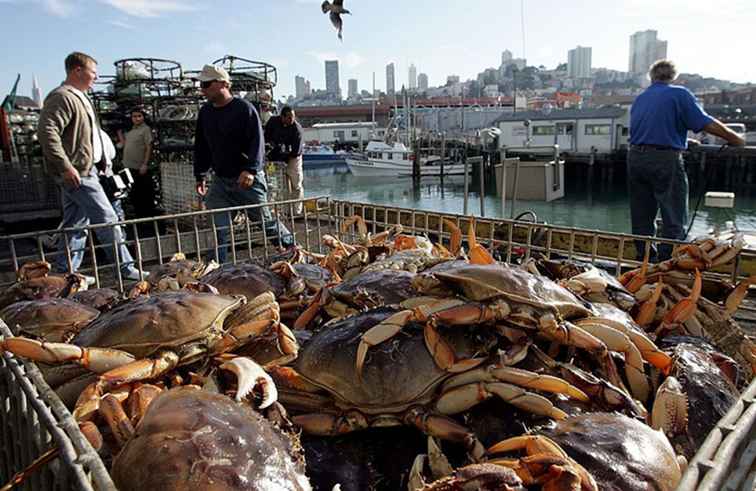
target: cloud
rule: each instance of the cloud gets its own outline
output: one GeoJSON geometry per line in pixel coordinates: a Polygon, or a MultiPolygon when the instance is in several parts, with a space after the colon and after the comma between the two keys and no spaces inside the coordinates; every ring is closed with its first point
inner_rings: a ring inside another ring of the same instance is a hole
{"type": "Polygon", "coordinates": [[[73,13],[74,7],[71,1],[65,0],[41,0],[41,3],[46,11],[51,14],[60,17],[67,17],[73,13]]]}
{"type": "Polygon", "coordinates": [[[353,51],[348,52],[344,54],[340,54],[333,52],[329,52],[309,51],[308,54],[312,56],[322,63],[327,60],[337,60],[346,67],[353,68],[360,66],[365,62],[365,58],[358,53],[353,51]]]}
{"type": "Polygon", "coordinates": [[[133,25],[123,21],[115,20],[109,20],[111,21],[106,21],[111,25],[125,29],[132,29],[136,28],[133,25]]]}
{"type": "Polygon", "coordinates": [[[98,0],[101,2],[109,5],[129,15],[136,17],[158,17],[165,13],[188,12],[198,10],[198,6],[191,1],[183,0],[98,0]]]}

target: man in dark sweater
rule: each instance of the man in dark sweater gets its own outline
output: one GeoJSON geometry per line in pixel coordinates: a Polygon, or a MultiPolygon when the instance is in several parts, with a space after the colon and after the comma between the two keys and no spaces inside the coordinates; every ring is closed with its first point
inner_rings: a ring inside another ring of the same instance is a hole
{"type": "MultiPolygon", "coordinates": [[[[303,166],[302,155],[304,146],[302,136],[303,132],[301,125],[297,122],[294,110],[288,106],[283,106],[280,115],[271,117],[265,128],[265,141],[273,146],[269,156],[272,161],[286,162],[286,171],[291,187],[291,193],[286,198],[300,200],[304,199],[303,184],[303,166]]],[[[302,204],[300,201],[295,208],[296,213],[302,213],[302,204]]]]}
{"type": "MultiPolygon", "coordinates": [[[[230,77],[224,68],[206,65],[198,77],[203,93],[208,101],[200,110],[197,122],[195,140],[194,172],[196,179],[196,192],[203,197],[207,194],[207,205],[209,209],[215,209],[267,203],[267,186],[263,167],[264,155],[264,143],[260,118],[255,108],[245,100],[232,97],[230,90],[230,77]],[[211,168],[215,174],[208,193],[206,182],[206,174],[211,168]]],[[[261,206],[248,209],[247,213],[253,223],[260,223],[273,244],[287,247],[294,244],[294,239],[288,229],[271,215],[267,207],[261,206]]],[[[215,217],[215,224],[218,229],[218,262],[226,262],[228,232],[231,213],[217,213],[215,217]]]]}

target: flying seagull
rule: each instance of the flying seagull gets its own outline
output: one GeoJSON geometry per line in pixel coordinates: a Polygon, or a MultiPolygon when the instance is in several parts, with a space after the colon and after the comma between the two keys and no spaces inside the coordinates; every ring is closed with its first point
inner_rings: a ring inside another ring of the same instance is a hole
{"type": "Polygon", "coordinates": [[[338,31],[338,38],[343,41],[342,34],[342,29],[343,23],[341,18],[341,14],[352,14],[347,10],[343,8],[343,0],[334,0],[332,4],[327,0],[325,0],[321,6],[323,13],[330,13],[329,17],[333,25],[338,31]]]}

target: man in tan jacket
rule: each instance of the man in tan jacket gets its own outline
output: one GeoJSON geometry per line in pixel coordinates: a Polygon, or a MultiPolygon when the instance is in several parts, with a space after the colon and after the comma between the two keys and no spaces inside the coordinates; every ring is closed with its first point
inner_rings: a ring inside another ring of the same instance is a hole
{"type": "MultiPolygon", "coordinates": [[[[38,134],[47,170],[61,187],[63,206],[63,219],[62,228],[77,228],[58,237],[59,251],[55,261],[58,271],[77,271],[82,262],[86,244],[87,231],[81,229],[91,224],[112,223],[118,222],[118,218],[99,181],[95,164],[103,160],[103,144],[91,101],[86,94],[97,77],[97,63],[92,57],[75,51],[65,59],[66,78],[62,85],[55,89],[46,97],[40,116],[38,134]]],[[[124,279],[140,280],[140,272],[135,268],[133,259],[124,243],[124,239],[120,227],[105,227],[96,229],[98,239],[110,261],[114,262],[112,242],[118,244],[120,271],[124,279]]]]}

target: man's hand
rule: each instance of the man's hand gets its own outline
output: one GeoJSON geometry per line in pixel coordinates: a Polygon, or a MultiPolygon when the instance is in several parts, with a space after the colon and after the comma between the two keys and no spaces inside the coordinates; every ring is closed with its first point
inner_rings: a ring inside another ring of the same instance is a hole
{"type": "Polygon", "coordinates": [[[142,175],[146,175],[148,170],[148,168],[146,164],[143,165],[139,167],[139,174],[142,175]]]}
{"type": "Polygon", "coordinates": [[[68,189],[74,190],[80,188],[81,179],[78,170],[73,167],[67,167],[63,172],[61,176],[63,181],[64,186],[68,189]]]}
{"type": "Polygon", "coordinates": [[[196,186],[196,191],[198,195],[204,197],[207,193],[207,187],[206,182],[204,179],[200,181],[197,181],[196,186]]]}
{"type": "Polygon", "coordinates": [[[247,171],[242,171],[239,177],[237,182],[240,188],[244,190],[250,189],[253,184],[255,179],[255,175],[247,171]]]}

